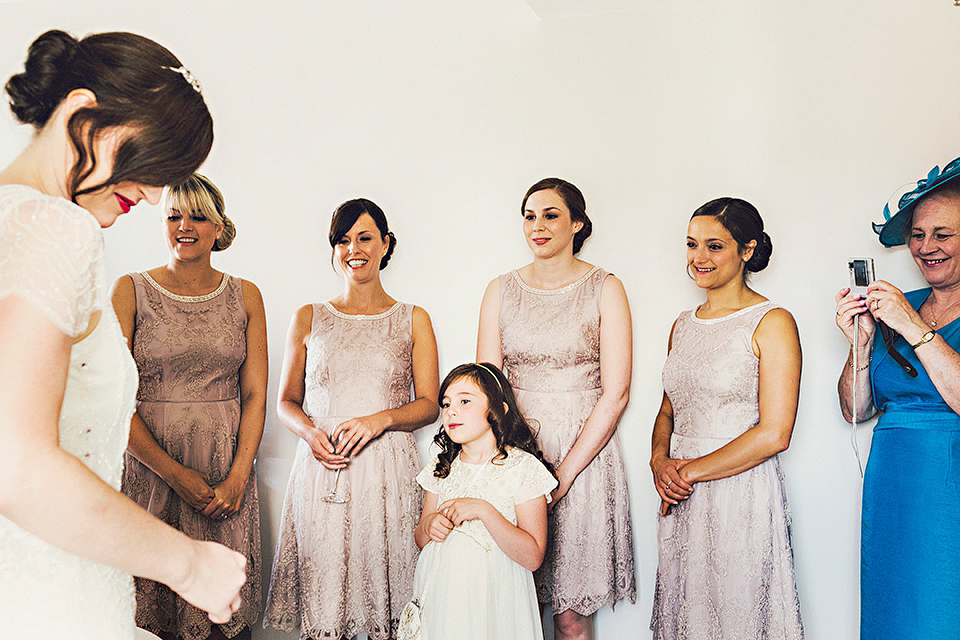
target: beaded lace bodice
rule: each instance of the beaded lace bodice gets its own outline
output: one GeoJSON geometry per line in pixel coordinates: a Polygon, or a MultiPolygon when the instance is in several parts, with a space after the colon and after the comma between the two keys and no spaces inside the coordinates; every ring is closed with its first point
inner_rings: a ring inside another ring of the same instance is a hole
{"type": "Polygon", "coordinates": [[[138,323],[132,350],[140,369],[140,384],[138,395],[139,401],[194,402],[207,402],[236,399],[239,393],[238,371],[246,356],[246,314],[242,293],[242,280],[224,274],[220,285],[214,292],[201,296],[181,296],[173,294],[159,285],[146,273],[142,273],[144,295],[138,306],[138,323]]]}
{"type": "Polygon", "coordinates": [[[539,391],[559,392],[575,390],[592,390],[600,388],[600,326],[599,291],[608,272],[594,266],[589,272],[571,284],[556,290],[538,290],[524,283],[516,271],[501,277],[501,303],[500,326],[504,374],[516,388],[539,391]]]}
{"type": "Polygon", "coordinates": [[[385,408],[396,408],[409,402],[412,377],[411,305],[398,303],[382,314],[363,316],[342,314],[328,302],[314,304],[313,331],[307,348],[305,412],[312,417],[369,415],[385,408]]]}
{"type": "MultiPolygon", "coordinates": [[[[95,328],[71,349],[66,385],[58,424],[60,445],[115,489],[119,486],[137,382],[136,369],[105,290],[102,235],[92,214],[61,198],[51,197],[24,186],[0,185],[0,298],[15,294],[35,305],[65,334],[77,338],[95,322],[95,328]]],[[[0,515],[0,620],[11,637],[130,638],[133,632],[133,592],[131,576],[53,547],[0,515]]]]}
{"type": "Polygon", "coordinates": [[[700,320],[693,311],[681,315],[674,328],[673,348],[666,361],[663,371],[663,384],[674,410],[674,433],[679,436],[727,439],[735,438],[757,423],[759,418],[758,397],[758,382],[759,358],[753,353],[752,334],[764,314],[776,306],[771,302],[765,301],[721,318],[700,320]]]}

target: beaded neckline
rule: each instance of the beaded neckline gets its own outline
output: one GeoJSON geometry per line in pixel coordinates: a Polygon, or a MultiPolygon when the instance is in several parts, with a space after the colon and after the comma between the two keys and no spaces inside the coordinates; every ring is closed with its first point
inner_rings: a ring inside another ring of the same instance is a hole
{"type": "Polygon", "coordinates": [[[187,296],[174,293],[166,289],[158,283],[146,272],[140,273],[150,285],[164,296],[180,302],[191,303],[204,302],[212,299],[221,294],[227,285],[229,277],[227,273],[223,273],[219,286],[213,291],[205,294],[194,296],[187,296]]]}
{"type": "Polygon", "coordinates": [[[541,289],[533,287],[525,283],[521,278],[517,270],[511,272],[518,285],[524,290],[531,293],[543,295],[560,295],[568,292],[578,287],[591,277],[594,273],[601,268],[597,266],[593,266],[588,272],[573,282],[558,289],[541,289]]]}
{"type": "Polygon", "coordinates": [[[724,316],[716,318],[699,318],[696,314],[696,309],[692,310],[690,315],[693,322],[700,324],[713,324],[738,317],[753,310],[765,305],[772,305],[773,301],[766,300],[744,308],[724,316]]]}
{"type": "Polygon", "coordinates": [[[372,320],[384,318],[396,312],[403,304],[399,301],[387,310],[378,314],[347,314],[338,310],[328,301],[324,301],[322,304],[333,314],[341,318],[347,319],[368,320],[372,320]]]}

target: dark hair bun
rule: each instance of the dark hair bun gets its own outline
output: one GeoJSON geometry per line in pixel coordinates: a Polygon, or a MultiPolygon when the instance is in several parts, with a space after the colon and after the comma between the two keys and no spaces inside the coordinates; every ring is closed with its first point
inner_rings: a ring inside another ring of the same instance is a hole
{"type": "Polygon", "coordinates": [[[713,216],[730,233],[742,255],[752,241],[756,243],[751,258],[744,264],[744,274],[762,271],[767,265],[773,250],[772,240],[764,230],[764,223],[756,207],[744,200],[737,198],[723,197],[709,201],[697,209],[690,219],[701,216],[713,216]]]}
{"type": "Polygon", "coordinates": [[[763,270],[768,265],[773,249],[772,241],[766,232],[761,232],[762,236],[758,240],[752,256],[747,262],[745,266],[746,270],[750,272],[758,272],[763,270]]]}
{"type": "Polygon", "coordinates": [[[381,260],[379,268],[381,271],[386,267],[395,249],[397,241],[395,236],[392,231],[387,231],[386,236],[389,246],[387,251],[381,260]]]}
{"type": "Polygon", "coordinates": [[[24,72],[12,76],[8,81],[5,88],[10,98],[10,107],[15,116],[21,123],[34,125],[38,129],[43,127],[68,91],[69,82],[64,79],[69,76],[70,63],[77,49],[79,42],[72,36],[61,30],[51,30],[38,37],[30,46],[24,66],[24,72]]]}
{"type": "Polygon", "coordinates": [[[576,254],[580,251],[586,239],[589,238],[592,233],[592,223],[585,211],[582,214],[581,222],[583,222],[583,227],[575,234],[573,242],[573,253],[576,254]]]}

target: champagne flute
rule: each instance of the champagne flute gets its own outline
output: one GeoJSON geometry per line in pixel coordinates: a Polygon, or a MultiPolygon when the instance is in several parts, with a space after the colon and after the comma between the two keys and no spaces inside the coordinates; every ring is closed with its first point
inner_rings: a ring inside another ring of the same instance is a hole
{"type": "MultiPolygon", "coordinates": [[[[326,495],[322,497],[323,502],[338,504],[343,504],[349,501],[349,498],[345,496],[341,496],[338,492],[339,479],[342,469],[343,468],[338,468],[335,472],[334,488],[326,495]]],[[[338,435],[336,441],[331,440],[331,443],[335,448],[342,438],[344,433],[342,430],[338,435]]]]}

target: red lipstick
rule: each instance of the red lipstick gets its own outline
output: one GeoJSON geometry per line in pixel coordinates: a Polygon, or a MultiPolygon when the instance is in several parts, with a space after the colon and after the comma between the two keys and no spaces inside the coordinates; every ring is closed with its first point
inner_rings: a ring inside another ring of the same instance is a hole
{"type": "Polygon", "coordinates": [[[115,194],[116,197],[121,207],[122,213],[128,213],[130,210],[136,203],[130,200],[119,194],[115,194]]]}

